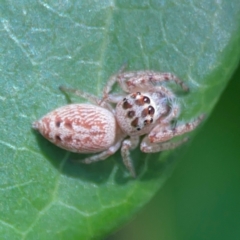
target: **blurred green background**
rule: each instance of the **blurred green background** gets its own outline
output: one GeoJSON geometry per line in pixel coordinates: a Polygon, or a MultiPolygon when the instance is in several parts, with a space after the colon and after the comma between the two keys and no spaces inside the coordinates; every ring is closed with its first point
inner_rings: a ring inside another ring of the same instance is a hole
{"type": "Polygon", "coordinates": [[[152,200],[135,218],[132,222],[107,239],[110,240],[121,240],[125,239],[138,240],[209,240],[240,240],[240,66],[236,72],[211,115],[201,130],[197,135],[186,153],[165,185],[152,200]]]}

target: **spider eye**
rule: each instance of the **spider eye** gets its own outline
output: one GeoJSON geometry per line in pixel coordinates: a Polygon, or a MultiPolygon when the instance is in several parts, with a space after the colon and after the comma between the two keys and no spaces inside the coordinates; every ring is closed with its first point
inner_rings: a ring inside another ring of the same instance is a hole
{"type": "Polygon", "coordinates": [[[128,109],[132,107],[132,105],[126,100],[128,99],[124,100],[126,99],[123,99],[123,104],[122,105],[123,109],[128,109]]]}
{"type": "Polygon", "coordinates": [[[139,127],[137,127],[137,130],[140,131],[142,129],[139,127]]]}
{"type": "Polygon", "coordinates": [[[155,109],[151,106],[149,106],[148,109],[148,113],[149,115],[153,115],[155,113],[155,109]]]}
{"type": "Polygon", "coordinates": [[[145,127],[148,123],[148,120],[144,120],[144,125],[145,127]]]}
{"type": "Polygon", "coordinates": [[[147,119],[149,120],[144,120],[144,126],[145,126],[152,123],[153,122],[153,118],[149,119],[151,120],[147,119]]]}
{"type": "Polygon", "coordinates": [[[133,111],[129,111],[127,114],[128,117],[131,118],[135,116],[135,112],[133,111]]]}
{"type": "Polygon", "coordinates": [[[148,103],[150,103],[150,99],[149,98],[145,96],[143,99],[144,103],[150,104],[148,103]]]}

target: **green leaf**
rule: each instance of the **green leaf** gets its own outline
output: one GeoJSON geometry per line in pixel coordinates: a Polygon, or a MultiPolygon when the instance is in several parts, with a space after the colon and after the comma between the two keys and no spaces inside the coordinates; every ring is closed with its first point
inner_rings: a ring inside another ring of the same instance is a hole
{"type": "MultiPolygon", "coordinates": [[[[88,92],[100,97],[104,86],[109,76],[114,73],[127,61],[129,70],[138,70],[149,69],[175,73],[190,86],[190,94],[179,96],[182,107],[181,120],[188,121],[202,113],[209,115],[238,63],[240,48],[240,0],[224,1],[167,1],[163,0],[139,1],[130,0],[114,1],[31,1],[27,0],[17,1],[1,1],[0,9],[1,22],[0,33],[1,42],[0,115],[1,130],[0,147],[2,155],[0,165],[0,177],[1,181],[0,192],[0,233],[1,239],[84,239],[99,238],[114,230],[126,221],[146,203],[163,184],[171,173],[178,158],[184,153],[185,147],[159,154],[143,154],[139,150],[133,151],[132,156],[138,175],[138,179],[131,179],[123,166],[119,152],[105,161],[86,166],[82,165],[76,166],[67,161],[71,154],[54,146],[31,129],[31,123],[53,109],[67,103],[67,98],[57,89],[61,84],[88,92]]],[[[72,102],[84,102],[75,96],[71,96],[72,102]]]]}

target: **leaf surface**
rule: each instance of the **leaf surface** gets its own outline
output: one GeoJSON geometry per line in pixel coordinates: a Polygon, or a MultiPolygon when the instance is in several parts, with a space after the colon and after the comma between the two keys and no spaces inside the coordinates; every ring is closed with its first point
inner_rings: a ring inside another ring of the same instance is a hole
{"type": "MultiPolygon", "coordinates": [[[[69,100],[57,89],[61,85],[68,86],[88,92],[101,97],[103,87],[110,75],[116,72],[127,61],[129,70],[142,70],[147,69],[175,73],[189,85],[191,92],[187,95],[179,95],[179,101],[183,107],[179,120],[188,121],[203,113],[209,115],[239,61],[240,17],[240,0],[224,1],[167,1],[163,0],[139,1],[127,0],[119,1],[35,1],[23,0],[22,2],[2,0],[0,8],[1,23],[0,27],[1,53],[0,68],[1,72],[0,105],[0,120],[1,126],[0,149],[1,154],[0,171],[0,213],[0,235],[2,239],[88,239],[101,237],[112,231],[125,222],[147,202],[162,185],[171,173],[179,156],[183,154],[186,146],[171,152],[164,152],[160,154],[144,154],[137,150],[131,152],[138,175],[136,180],[131,179],[123,166],[119,152],[105,161],[86,166],[82,165],[76,166],[66,160],[71,157],[70,153],[60,149],[48,142],[31,129],[31,123],[55,108],[67,104],[69,100]]],[[[73,102],[85,102],[72,95],[70,97],[73,102]]]]}

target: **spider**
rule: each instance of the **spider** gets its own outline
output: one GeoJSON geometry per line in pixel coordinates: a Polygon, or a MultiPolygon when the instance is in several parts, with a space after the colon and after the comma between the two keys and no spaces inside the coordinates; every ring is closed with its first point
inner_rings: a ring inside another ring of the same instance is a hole
{"type": "Polygon", "coordinates": [[[107,158],[121,148],[121,153],[124,164],[129,171],[132,177],[136,177],[136,175],[130,155],[130,151],[136,148],[139,144],[141,135],[143,137],[140,146],[141,151],[147,153],[153,153],[176,148],[187,140],[187,138],[174,142],[168,141],[175,137],[182,135],[195,129],[200,123],[205,115],[201,115],[193,121],[177,126],[172,126],[172,120],[177,118],[180,113],[180,107],[176,100],[175,94],[168,88],[160,84],[167,81],[173,81],[181,87],[186,93],[189,89],[177,76],[171,73],[165,73],[150,71],[139,71],[125,72],[121,69],[117,74],[110,77],[104,89],[102,99],[99,99],[92,95],[75,89],[60,87],[63,92],[71,92],[90,101],[93,104],[72,104],[61,107],[49,113],[39,120],[33,123],[33,128],[38,130],[43,136],[56,145],[71,152],[84,153],[95,153],[95,154],[82,160],[81,163],[90,164],[107,158]],[[125,94],[117,95],[112,94],[113,87],[117,82],[125,94]]]}

